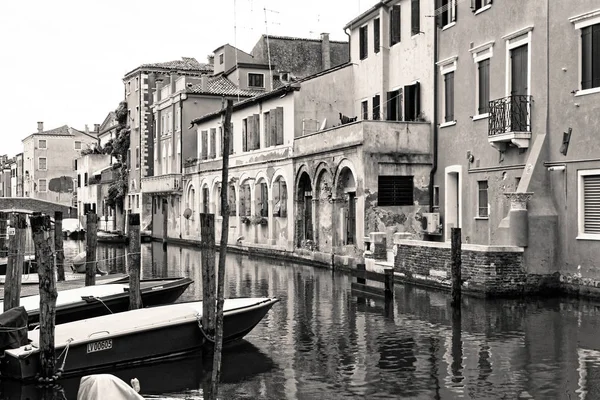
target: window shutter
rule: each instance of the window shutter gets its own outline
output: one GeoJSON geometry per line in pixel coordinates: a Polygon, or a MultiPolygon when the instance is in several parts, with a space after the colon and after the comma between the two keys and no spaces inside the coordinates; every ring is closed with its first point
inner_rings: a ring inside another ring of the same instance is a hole
{"type": "Polygon", "coordinates": [[[254,140],[254,144],[253,149],[258,149],[261,147],[260,144],[260,115],[258,114],[254,114],[253,118],[254,140]]]}
{"type": "Polygon", "coordinates": [[[377,120],[381,119],[380,112],[380,95],[377,95],[372,98],[373,103],[373,120],[377,120]]]}
{"type": "Polygon", "coordinates": [[[401,16],[400,5],[393,5],[390,14],[390,35],[391,33],[390,41],[390,45],[393,45],[401,41],[401,16]]]}
{"type": "Polygon", "coordinates": [[[247,130],[248,126],[247,119],[243,119],[245,120],[242,120],[242,131],[243,149],[241,149],[245,152],[248,151],[248,145],[247,147],[248,141],[248,134],[247,130]]]}
{"type": "Polygon", "coordinates": [[[411,3],[411,30],[413,35],[419,34],[420,30],[420,0],[412,0],[411,3]]]}
{"type": "Polygon", "coordinates": [[[275,110],[276,122],[275,120],[276,130],[276,144],[281,146],[284,142],[284,136],[283,115],[283,108],[278,106],[275,110]]]}
{"type": "Polygon", "coordinates": [[[421,113],[420,102],[421,101],[420,94],[420,82],[417,81],[414,86],[414,103],[415,115],[415,119],[418,119],[421,113]]]}
{"type": "Polygon", "coordinates": [[[584,196],[584,233],[595,234],[600,234],[600,175],[583,176],[584,196]]]}
{"type": "Polygon", "coordinates": [[[443,26],[442,17],[442,12],[441,14],[440,9],[442,6],[442,0],[435,0],[435,9],[434,13],[436,21],[437,26],[441,28],[443,26]]]}
{"type": "Polygon", "coordinates": [[[378,18],[374,19],[374,21],[373,30],[374,28],[374,52],[377,53],[380,51],[380,20],[381,19],[378,18]]]}
{"type": "Polygon", "coordinates": [[[265,143],[265,147],[267,148],[271,146],[271,122],[270,113],[266,112],[262,115],[264,115],[264,129],[265,143]]]}
{"type": "MultiPolygon", "coordinates": [[[[208,147],[207,149],[208,143],[207,144],[208,135],[208,131],[204,130],[201,133],[202,138],[202,142],[201,144],[202,148],[201,153],[201,158],[202,160],[206,160],[207,158],[207,153],[208,147]]],[[[165,156],[167,155],[163,155],[163,157],[165,156]]]]}
{"type": "Polygon", "coordinates": [[[215,158],[216,156],[216,128],[211,128],[210,131],[210,158],[215,158]]]}

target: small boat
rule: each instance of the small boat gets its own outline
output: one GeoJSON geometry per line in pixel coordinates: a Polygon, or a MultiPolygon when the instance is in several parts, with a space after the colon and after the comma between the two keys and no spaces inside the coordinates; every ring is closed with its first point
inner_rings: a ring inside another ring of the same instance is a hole
{"type": "Polygon", "coordinates": [[[97,240],[98,242],[109,243],[119,243],[123,244],[127,243],[128,239],[128,237],[120,232],[116,232],[98,231],[97,234],[97,240]]]}
{"type": "MultiPolygon", "coordinates": [[[[64,365],[63,377],[92,373],[96,370],[108,367],[116,368],[141,362],[164,360],[190,353],[202,347],[208,340],[201,328],[202,302],[189,302],[140,309],[57,325],[55,332],[55,350],[58,355],[57,364],[64,365]]],[[[224,343],[228,343],[241,339],[253,329],[279,299],[275,298],[241,298],[224,300],[224,343]]],[[[0,375],[4,378],[11,378],[21,380],[33,380],[40,371],[39,342],[39,329],[27,332],[29,343],[16,348],[5,350],[0,367],[0,375]]]]}
{"type": "Polygon", "coordinates": [[[83,240],[85,237],[85,229],[77,218],[65,218],[62,222],[62,227],[63,237],[75,240],[83,240]]]}
{"type": "Polygon", "coordinates": [[[143,397],[138,394],[136,390],[114,375],[108,374],[99,374],[95,375],[89,375],[81,378],[80,385],[77,396],[77,400],[97,400],[110,398],[114,399],[129,400],[143,400],[143,397]]]}
{"type": "MultiPolygon", "coordinates": [[[[81,273],[83,274],[87,272],[86,269],[86,261],[87,253],[88,252],[84,251],[75,256],[72,261],[72,264],[71,269],[76,273],[81,273]]],[[[97,266],[96,269],[96,274],[103,275],[101,276],[108,274],[106,273],[108,272],[100,270],[97,266]]]]}
{"type": "MultiPolygon", "coordinates": [[[[33,272],[37,272],[37,263],[34,262],[35,257],[32,253],[31,255],[25,255],[23,265],[23,274],[31,273],[33,272]]],[[[8,264],[8,258],[2,257],[0,260],[0,275],[6,275],[8,264]]]]}
{"type": "MultiPolygon", "coordinates": [[[[125,311],[129,309],[129,284],[120,281],[114,283],[94,285],[59,291],[56,302],[56,324],[64,323],[92,317],[125,311]]],[[[171,303],[178,299],[193,281],[189,278],[161,278],[161,279],[140,280],[140,288],[143,306],[153,306],[171,303]]],[[[21,297],[20,305],[25,307],[28,314],[28,323],[32,327],[39,323],[39,307],[40,299],[39,295],[21,297]]],[[[3,309],[3,302],[0,302],[0,309],[3,309]]]]}

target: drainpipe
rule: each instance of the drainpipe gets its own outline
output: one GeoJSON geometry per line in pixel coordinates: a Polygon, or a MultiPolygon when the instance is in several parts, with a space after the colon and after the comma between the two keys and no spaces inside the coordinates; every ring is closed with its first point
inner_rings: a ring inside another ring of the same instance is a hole
{"type": "Polygon", "coordinates": [[[347,32],[346,28],[343,28],[344,32],[348,37],[348,52],[349,50],[348,58],[348,62],[352,61],[351,60],[351,37],[350,33],[347,32]]]}
{"type": "MultiPolygon", "coordinates": [[[[436,64],[438,60],[438,30],[437,17],[434,12],[434,19],[433,17],[434,25],[433,38],[434,42],[433,51],[434,54],[433,59],[433,68],[434,72],[433,79],[434,91],[433,102],[434,100],[433,109],[433,116],[432,120],[433,126],[432,168],[430,174],[429,188],[430,200],[429,211],[432,212],[434,207],[433,203],[433,199],[434,177],[437,170],[438,159],[438,81],[437,66],[436,64]]],[[[435,8],[435,0],[431,0],[434,2],[434,10],[435,8]]]]}

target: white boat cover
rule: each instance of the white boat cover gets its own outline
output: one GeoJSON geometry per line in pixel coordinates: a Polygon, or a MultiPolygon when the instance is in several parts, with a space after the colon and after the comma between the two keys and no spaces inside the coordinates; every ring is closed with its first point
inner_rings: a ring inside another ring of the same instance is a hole
{"type": "Polygon", "coordinates": [[[63,232],[70,231],[68,232],[73,232],[78,231],[83,229],[83,227],[79,220],[76,218],[64,218],[62,224],[62,228],[63,232]]]}
{"type": "Polygon", "coordinates": [[[98,400],[103,399],[126,400],[135,400],[144,399],[135,390],[122,380],[110,374],[98,374],[96,375],[89,375],[81,378],[77,398],[79,400],[98,400]]]}
{"type": "MultiPolygon", "coordinates": [[[[67,290],[59,291],[57,296],[56,305],[58,307],[82,301],[82,296],[92,296],[98,298],[122,293],[130,286],[126,284],[103,284],[99,285],[88,286],[67,290]]],[[[20,298],[20,305],[24,307],[28,312],[35,311],[39,311],[40,297],[38,294],[33,296],[28,296],[20,298]]],[[[0,302],[0,308],[3,308],[3,302],[0,302]]]]}

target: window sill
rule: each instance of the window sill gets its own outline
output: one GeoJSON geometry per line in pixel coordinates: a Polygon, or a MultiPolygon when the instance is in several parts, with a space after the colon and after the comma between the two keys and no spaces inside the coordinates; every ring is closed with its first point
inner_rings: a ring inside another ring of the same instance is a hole
{"type": "Polygon", "coordinates": [[[439,125],[439,128],[445,128],[447,127],[456,125],[456,120],[452,121],[451,121],[443,123],[439,125]]]}
{"type": "Polygon", "coordinates": [[[452,22],[448,24],[443,27],[442,26],[442,31],[446,30],[456,25],[456,22],[452,22]]]}
{"type": "Polygon", "coordinates": [[[478,216],[473,218],[476,220],[482,220],[486,221],[489,220],[489,217],[484,217],[478,216]]]}
{"type": "Polygon", "coordinates": [[[487,118],[489,118],[489,113],[484,113],[486,114],[479,114],[472,117],[472,120],[475,121],[487,118]]]}
{"type": "Polygon", "coordinates": [[[600,241],[600,234],[590,234],[582,233],[584,234],[579,234],[576,238],[576,240],[585,240],[600,241]]]}
{"type": "Polygon", "coordinates": [[[474,12],[474,15],[477,15],[486,11],[492,7],[492,5],[490,4],[487,5],[479,9],[474,12]]]}
{"type": "Polygon", "coordinates": [[[577,97],[592,94],[596,93],[600,93],[600,87],[596,87],[591,89],[579,90],[577,91],[574,96],[577,97]]]}

